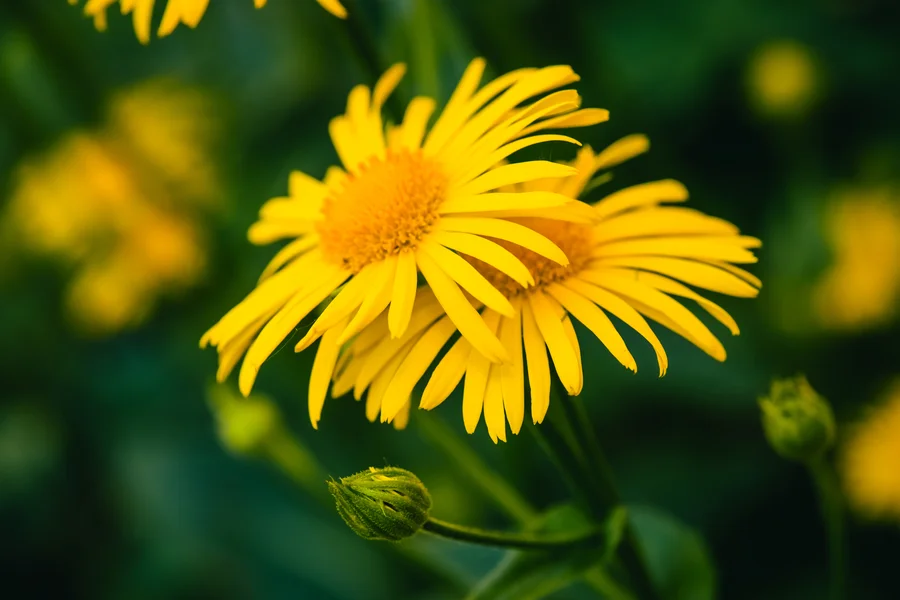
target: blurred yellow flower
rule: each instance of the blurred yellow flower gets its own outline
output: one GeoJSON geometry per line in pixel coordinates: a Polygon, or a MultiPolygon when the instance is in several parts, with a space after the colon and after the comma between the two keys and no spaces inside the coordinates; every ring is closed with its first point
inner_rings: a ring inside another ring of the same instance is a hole
{"type": "Polygon", "coordinates": [[[809,50],[806,46],[794,41],[769,42],[757,50],[750,63],[748,73],[748,82],[752,100],[757,109],[766,114],[777,116],[793,116],[802,112],[808,107],[816,92],[818,76],[815,63],[809,50]]]}
{"type": "Polygon", "coordinates": [[[896,380],[889,388],[880,405],[874,408],[855,428],[851,428],[843,450],[840,464],[845,490],[851,506],[860,513],[868,517],[878,519],[888,519],[900,522],[900,434],[900,380],[896,380]]]}
{"type": "Polygon", "coordinates": [[[96,131],[71,133],[43,156],[27,160],[19,167],[5,220],[25,249],[64,261],[74,272],[65,296],[68,313],[79,329],[92,334],[108,334],[139,323],[150,311],[159,295],[182,290],[200,277],[206,262],[206,251],[198,213],[211,207],[218,194],[213,168],[203,153],[210,145],[213,132],[205,99],[199,92],[166,82],[149,82],[119,94],[112,100],[104,126],[96,131]]]}
{"type": "Polygon", "coordinates": [[[241,393],[249,394],[262,363],[320,303],[341,289],[295,348],[299,352],[321,337],[308,390],[311,423],[317,424],[340,347],[384,312],[388,337],[399,338],[410,328],[419,272],[424,276],[438,305],[464,337],[480,348],[489,361],[509,360],[504,347],[465,296],[463,290],[501,314],[512,315],[515,310],[505,296],[457,252],[474,254],[526,286],[531,280],[521,263],[488,237],[531,249],[555,262],[566,263],[565,255],[542,235],[511,219],[525,215],[584,222],[594,217],[588,207],[564,194],[543,190],[494,191],[508,185],[540,179],[558,179],[577,172],[573,167],[541,160],[506,165],[505,158],[522,148],[550,141],[578,142],[570,137],[538,133],[548,129],[587,126],[607,120],[606,110],[580,108],[580,96],[572,89],[552,92],[579,79],[568,65],[513,71],[478,89],[486,64],[479,58],[469,65],[449,102],[432,127],[428,126],[436,101],[421,96],[412,100],[401,123],[384,127],[381,108],[406,71],[402,64],[390,68],[372,89],[360,84],[349,95],[346,113],[331,120],[329,131],[344,168],[330,167],[323,182],[296,171],[289,177],[289,197],[272,199],[262,207],[260,220],[249,229],[250,241],[260,244],[291,238],[264,271],[260,285],[204,335],[200,345],[213,344],[219,351],[218,380],[223,380],[244,355],[239,377],[241,393]]]}
{"type": "MultiPolygon", "coordinates": [[[[589,329],[624,367],[636,372],[637,364],[608,314],[613,315],[646,339],[656,352],[660,376],[667,370],[667,353],[645,319],[650,318],[684,337],[717,360],[725,360],[725,349],[713,333],[675,297],[691,299],[736,335],[739,327],[725,310],[683,284],[738,297],[756,297],[761,282],[735,265],[757,262],[751,250],[761,244],[756,238],[741,236],[734,225],[688,208],[662,205],[687,200],[688,192],[678,181],[663,180],[627,187],[591,204],[596,223],[554,221],[544,218],[520,218],[515,221],[539,232],[569,257],[567,267],[553,260],[552,244],[538,253],[536,244],[525,248],[503,242],[489,254],[455,234],[441,238],[468,255],[467,261],[506,297],[514,311],[504,314],[488,304],[481,314],[491,333],[498,335],[509,361],[492,365],[480,339],[458,338],[438,362],[438,356],[457,330],[453,322],[429,296],[416,306],[408,332],[397,340],[387,338],[388,322],[382,317],[350,344],[335,373],[334,397],[352,390],[358,400],[367,389],[367,416],[373,421],[380,411],[381,421],[408,420],[410,393],[434,361],[438,363],[421,397],[420,408],[431,409],[442,403],[465,376],[462,411],[466,430],[473,433],[483,413],[493,442],[506,439],[506,421],[516,434],[524,423],[526,375],[530,386],[532,421],[541,423],[549,406],[551,382],[550,362],[570,396],[580,394],[583,382],[581,351],[572,322],[573,318],[589,329]],[[501,257],[511,265],[504,274],[495,267],[501,257]]],[[[589,148],[581,149],[574,163],[577,172],[565,179],[531,181],[515,185],[522,192],[546,191],[574,198],[608,177],[594,175],[649,149],[645,136],[626,136],[597,155],[589,148]]]]}
{"type": "MultiPolygon", "coordinates": [[[[149,43],[151,35],[151,27],[155,0],[86,0],[84,11],[86,15],[93,18],[95,27],[102,32],[107,28],[107,20],[106,11],[117,3],[123,15],[131,14],[136,35],[143,44],[149,43]]],[[[197,26],[205,13],[209,4],[209,0],[168,0],[157,32],[158,37],[168,36],[181,23],[193,28],[197,26]]],[[[341,18],[346,18],[346,11],[338,0],[317,0],[319,4],[331,13],[341,18]]],[[[265,6],[267,0],[252,0],[257,9],[265,6]]],[[[68,0],[71,5],[77,4],[80,0],[68,0]]]]}
{"type": "Polygon", "coordinates": [[[896,316],[900,302],[900,198],[897,191],[889,187],[850,188],[837,192],[826,208],[824,223],[825,235],[833,257],[831,265],[813,289],[813,305],[816,318],[822,327],[830,329],[862,329],[882,325],[896,316]]]}

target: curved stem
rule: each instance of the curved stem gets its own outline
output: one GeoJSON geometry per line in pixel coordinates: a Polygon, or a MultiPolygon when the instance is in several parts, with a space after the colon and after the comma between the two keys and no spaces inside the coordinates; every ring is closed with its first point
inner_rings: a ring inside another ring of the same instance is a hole
{"type": "MultiPolygon", "coordinates": [[[[607,461],[586,411],[578,398],[570,398],[559,382],[555,380],[548,416],[552,431],[548,438],[558,437],[556,442],[547,445],[555,459],[565,468],[570,485],[574,485],[585,508],[596,522],[601,522],[609,516],[611,510],[620,504],[620,499],[607,461]]],[[[617,554],[627,572],[629,581],[637,597],[643,600],[654,600],[659,597],[652,582],[642,550],[633,529],[629,524],[626,528],[617,554]]]]}
{"type": "Polygon", "coordinates": [[[457,465],[460,473],[469,478],[472,483],[480,489],[487,498],[491,500],[511,518],[523,525],[533,522],[540,514],[514,488],[497,473],[491,469],[469,444],[459,439],[450,428],[427,411],[421,411],[417,418],[419,430],[457,465]]]}
{"type": "Polygon", "coordinates": [[[502,532],[487,530],[455,524],[433,518],[429,518],[423,526],[423,530],[435,535],[464,542],[497,547],[533,550],[544,550],[557,549],[581,545],[595,540],[602,534],[597,530],[570,536],[548,536],[544,537],[538,534],[529,534],[502,532]]]}
{"type": "Polygon", "coordinates": [[[840,488],[832,469],[823,456],[807,464],[811,476],[816,486],[828,537],[831,582],[829,597],[833,600],[839,600],[845,597],[845,559],[843,503],[840,488]]]}

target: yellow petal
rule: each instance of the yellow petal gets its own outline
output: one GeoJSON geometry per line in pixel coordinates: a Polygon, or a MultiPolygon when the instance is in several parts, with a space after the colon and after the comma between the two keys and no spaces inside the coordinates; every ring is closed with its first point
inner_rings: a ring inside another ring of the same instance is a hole
{"type": "Polygon", "coordinates": [[[506,422],[503,405],[503,399],[501,378],[499,373],[500,365],[491,365],[487,383],[484,394],[484,410],[485,422],[488,429],[488,432],[495,445],[499,440],[506,441],[506,422]]]}
{"type": "Polygon", "coordinates": [[[418,252],[417,257],[417,262],[422,273],[441,305],[460,332],[479,352],[485,355],[490,362],[505,362],[508,358],[502,345],[487,326],[482,318],[456,284],[426,252],[418,252]]]}
{"type": "Polygon", "coordinates": [[[757,259],[752,252],[741,246],[755,239],[741,236],[719,237],[705,236],[646,238],[614,242],[599,246],[591,254],[598,258],[641,255],[646,256],[667,256],[705,260],[717,260],[743,264],[757,263],[757,259]]]}
{"type": "Polygon", "coordinates": [[[550,129],[582,127],[590,126],[608,121],[609,119],[609,111],[605,109],[591,108],[583,109],[567,114],[544,120],[529,127],[522,131],[521,136],[530,135],[535,132],[550,129]]]}
{"type": "MultiPolygon", "coordinates": [[[[401,351],[389,361],[383,370],[378,373],[369,389],[366,401],[366,415],[368,420],[374,422],[378,416],[381,409],[385,394],[389,386],[391,381],[412,347],[412,342],[408,342],[403,347],[401,351]]],[[[404,401],[409,402],[408,397],[404,401]]]]}
{"type": "Polygon", "coordinates": [[[515,152],[534,145],[556,141],[568,143],[580,146],[580,142],[572,137],[555,134],[547,134],[526,137],[501,146],[483,158],[479,156],[468,156],[461,158],[466,170],[460,170],[462,174],[452,179],[455,184],[461,185],[466,183],[497,165],[515,152]]]}
{"type": "Polygon", "coordinates": [[[518,139],[522,137],[522,131],[537,120],[548,115],[574,110],[579,106],[580,98],[573,89],[552,94],[520,110],[511,112],[505,120],[496,124],[470,147],[465,151],[445,158],[447,170],[453,184],[463,184],[487,170],[512,152],[506,152],[493,161],[487,158],[493,154],[500,153],[501,147],[510,147],[522,142],[528,145],[532,144],[518,139]]]}
{"type": "Polygon", "coordinates": [[[409,149],[418,149],[422,142],[427,126],[428,121],[435,110],[435,102],[433,99],[424,97],[417,97],[412,100],[408,106],[400,129],[400,133],[398,137],[398,146],[409,149]]]}
{"type": "Polygon", "coordinates": [[[468,148],[513,109],[528,99],[578,80],[578,76],[567,66],[551,66],[527,73],[493,101],[476,114],[454,133],[451,142],[441,151],[448,155],[458,155],[466,152],[468,148]]]}
{"type": "Polygon", "coordinates": [[[530,192],[497,192],[483,193],[475,196],[457,197],[445,202],[440,209],[440,214],[447,215],[457,213],[474,213],[513,210],[527,214],[532,210],[548,208],[555,209],[571,203],[571,199],[553,192],[537,191],[530,192]]]}
{"type": "MultiPolygon", "coordinates": [[[[604,270],[596,283],[617,294],[631,299],[637,310],[658,321],[684,337],[718,360],[725,360],[725,351],[720,342],[698,318],[680,303],[663,293],[647,285],[634,281],[633,274],[626,271],[619,273],[611,270],[604,270]]],[[[589,281],[589,273],[583,272],[581,276],[589,281]]]]}
{"type": "Polygon", "coordinates": [[[760,279],[743,269],[723,261],[715,260],[708,260],[707,262],[712,265],[727,271],[732,274],[742,279],[751,285],[757,288],[762,288],[762,283],[760,279]]]}
{"type": "Polygon", "coordinates": [[[310,420],[313,427],[316,430],[320,419],[329,384],[331,381],[340,348],[336,341],[340,328],[336,327],[327,331],[320,342],[313,364],[310,376],[308,399],[308,407],[310,420]]]}
{"type": "Polygon", "coordinates": [[[649,140],[644,134],[633,134],[618,140],[610,145],[597,155],[594,167],[595,171],[606,169],[622,163],[636,156],[648,151],[650,145],[649,140]]]}
{"type": "MultiPolygon", "coordinates": [[[[467,363],[463,395],[463,417],[465,426],[468,433],[473,433],[480,419],[484,401],[484,396],[491,367],[490,361],[475,348],[470,352],[467,363]]],[[[499,322],[500,316],[492,311],[486,311],[485,320],[488,324],[489,332],[493,335],[499,322]]]]}
{"type": "Polygon", "coordinates": [[[340,159],[347,171],[354,174],[358,174],[361,170],[361,166],[368,156],[362,152],[353,128],[347,117],[339,116],[332,119],[329,124],[329,133],[334,147],[340,159]]]}
{"type": "Polygon", "coordinates": [[[681,207],[656,207],[627,213],[605,220],[595,233],[594,239],[597,244],[630,238],[671,235],[704,235],[719,236],[738,235],[738,228],[724,220],[708,216],[698,211],[681,207]]]}
{"type": "Polygon", "coordinates": [[[229,339],[227,343],[218,348],[218,359],[219,363],[216,375],[217,382],[221,383],[225,381],[237,363],[244,354],[252,341],[264,325],[275,313],[278,309],[271,309],[261,315],[251,323],[239,334],[229,339]]]}
{"type": "Polygon", "coordinates": [[[337,340],[337,344],[343,344],[373,322],[388,305],[392,298],[397,259],[395,255],[378,263],[373,263],[375,269],[370,281],[371,287],[365,297],[359,309],[337,340]]]}
{"type": "Polygon", "coordinates": [[[468,104],[480,81],[486,65],[485,60],[477,57],[470,62],[442,112],[428,136],[424,147],[427,154],[432,155],[442,146],[452,134],[478,107],[472,107],[470,112],[464,108],[468,104]]]}
{"type": "Polygon", "coordinates": [[[524,225],[504,220],[479,217],[445,217],[440,220],[438,226],[439,230],[461,232],[501,239],[521,246],[562,265],[568,265],[569,261],[560,248],[547,238],[524,225]]]}
{"type": "Polygon", "coordinates": [[[433,372],[422,395],[420,409],[430,410],[438,406],[449,396],[459,383],[465,373],[469,355],[472,350],[470,344],[463,338],[459,338],[441,360],[433,372]]]}
{"type": "MultiPolygon", "coordinates": [[[[333,15],[344,20],[347,16],[347,11],[338,0],[317,0],[318,3],[326,10],[333,15]]],[[[265,3],[265,0],[256,0],[259,6],[265,3]]]]}
{"type": "MultiPolygon", "coordinates": [[[[357,399],[361,398],[362,394],[368,386],[389,361],[401,351],[405,345],[422,333],[427,327],[445,313],[438,302],[423,305],[415,310],[406,333],[400,338],[391,338],[383,333],[380,340],[370,348],[364,359],[365,363],[354,385],[354,394],[357,399]]],[[[355,342],[351,347],[355,349],[357,344],[355,342]]]]}
{"type": "Polygon", "coordinates": [[[456,328],[448,318],[444,317],[432,326],[414,345],[394,376],[385,394],[386,399],[382,405],[381,414],[382,421],[391,421],[402,407],[412,393],[413,389],[425,373],[449,339],[456,332],[456,328]]]}
{"type": "Polygon", "coordinates": [[[542,160],[536,160],[504,165],[490,170],[471,181],[453,190],[454,198],[464,198],[478,195],[504,186],[547,178],[563,178],[576,174],[576,170],[568,165],[542,160]]]}
{"type": "Polygon", "coordinates": [[[580,346],[577,337],[572,321],[569,315],[565,315],[562,320],[562,325],[568,340],[577,358],[577,371],[579,376],[577,389],[579,394],[583,388],[583,371],[582,358],[580,350],[580,346]]]}
{"type": "Polygon", "coordinates": [[[658,361],[660,378],[664,375],[667,369],[668,361],[665,350],[658,338],[644,318],[627,302],[620,297],[610,292],[577,277],[572,277],[561,283],[563,287],[590,300],[606,311],[620,319],[638,333],[652,345],[658,361]]]}
{"type": "Polygon", "coordinates": [[[543,292],[536,290],[529,295],[529,302],[539,330],[548,348],[555,368],[560,380],[570,395],[577,395],[580,391],[579,383],[581,378],[578,368],[579,359],[568,339],[559,317],[547,297],[543,292]]]}
{"type": "Polygon", "coordinates": [[[688,298],[694,300],[712,316],[721,323],[728,328],[732,335],[739,335],[740,331],[738,325],[730,315],[723,309],[715,303],[701,296],[685,286],[677,282],[665,277],[651,273],[642,272],[637,274],[637,281],[648,284],[655,288],[668,294],[676,295],[688,298]]]}
{"type": "Polygon", "coordinates": [[[533,423],[537,424],[542,422],[549,406],[551,380],[545,344],[538,327],[529,302],[523,302],[522,309],[523,342],[526,356],[529,385],[531,393],[531,412],[533,423]]]}
{"type": "Polygon", "coordinates": [[[402,63],[398,63],[391,66],[379,79],[375,86],[372,97],[372,111],[380,111],[387,99],[394,91],[402,79],[406,72],[406,65],[402,63]]]}
{"type": "Polygon", "coordinates": [[[398,338],[404,334],[411,318],[415,301],[417,285],[417,278],[418,272],[416,267],[415,254],[411,251],[403,251],[398,254],[391,301],[388,320],[391,337],[398,338]]]}
{"type": "Polygon", "coordinates": [[[411,402],[408,400],[397,414],[396,416],[391,422],[394,428],[399,431],[405,429],[408,424],[410,414],[411,402]]]}
{"type": "Polygon", "coordinates": [[[531,285],[534,281],[526,266],[513,254],[498,244],[482,237],[472,234],[439,230],[433,233],[431,239],[436,243],[487,263],[510,277],[524,287],[531,285]]]}
{"type": "Polygon", "coordinates": [[[574,317],[591,331],[620,363],[631,371],[637,371],[637,365],[625,342],[611,321],[601,309],[588,299],[559,284],[553,284],[547,288],[547,292],[554,298],[574,317]]]}
{"type": "Polygon", "coordinates": [[[306,235],[312,232],[314,228],[313,222],[309,220],[297,219],[274,221],[268,220],[255,222],[248,230],[248,238],[250,242],[256,245],[265,245],[286,238],[293,238],[306,235]]]}
{"type": "Polygon", "coordinates": [[[687,200],[688,192],[684,185],[677,181],[669,179],[630,186],[605,197],[594,204],[599,216],[606,218],[623,211],[646,205],[658,204],[664,202],[678,202],[687,200]]]}
{"type": "Polygon", "coordinates": [[[419,252],[425,254],[439,266],[445,274],[475,298],[490,308],[506,316],[511,316],[514,312],[510,303],[475,267],[459,255],[435,242],[430,240],[420,245],[419,252]]]}
{"type": "Polygon", "coordinates": [[[301,171],[294,171],[290,173],[288,181],[288,190],[289,196],[294,200],[306,204],[316,204],[328,194],[329,190],[328,186],[321,181],[301,171]]]}
{"type": "Polygon", "coordinates": [[[656,272],[682,281],[690,285],[733,296],[751,298],[758,296],[759,290],[750,283],[734,274],[719,267],[703,262],[685,259],[664,257],[652,257],[624,256],[599,260],[592,263],[598,266],[626,267],[656,272]]]}
{"type": "Polygon", "coordinates": [[[310,282],[303,279],[302,274],[310,272],[315,273],[327,271],[328,267],[323,264],[320,251],[313,251],[297,260],[259,285],[243,300],[222,317],[203,337],[200,344],[202,348],[209,344],[216,345],[227,342],[228,338],[239,333],[250,323],[258,318],[260,314],[279,309],[293,296],[301,292],[310,282]]]}
{"type": "Polygon", "coordinates": [[[514,306],[517,310],[515,317],[502,319],[500,326],[499,337],[511,358],[510,362],[499,366],[504,409],[512,432],[518,435],[524,420],[524,367],[521,324],[522,320],[520,302],[516,301],[514,306]]]}
{"type": "Polygon", "coordinates": [[[362,360],[355,360],[356,357],[350,355],[350,353],[345,351],[339,358],[335,370],[339,372],[332,386],[332,397],[337,398],[343,396],[352,390],[356,379],[364,364],[362,360]],[[342,369],[341,364],[345,359],[349,360],[348,364],[342,369]]]}
{"type": "Polygon", "coordinates": [[[371,292],[371,283],[376,265],[367,265],[364,269],[351,278],[341,289],[316,320],[305,335],[295,346],[295,352],[301,352],[308,347],[325,332],[339,323],[343,323],[341,328],[346,327],[348,318],[353,311],[358,309],[364,300],[367,294],[371,292]]]}
{"type": "Polygon", "coordinates": [[[291,242],[282,248],[270,261],[261,274],[259,281],[261,283],[288,263],[299,256],[319,245],[319,239],[317,235],[306,235],[291,242]]]}
{"type": "Polygon", "coordinates": [[[282,342],[310,312],[338,287],[348,276],[348,272],[332,270],[322,274],[303,292],[299,293],[275,315],[263,329],[248,350],[239,374],[239,387],[244,396],[249,395],[261,365],[282,342]]]}

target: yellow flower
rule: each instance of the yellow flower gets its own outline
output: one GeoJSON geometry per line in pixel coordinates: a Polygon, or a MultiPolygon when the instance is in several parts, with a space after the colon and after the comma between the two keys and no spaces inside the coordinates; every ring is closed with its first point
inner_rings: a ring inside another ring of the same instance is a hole
{"type": "Polygon", "coordinates": [[[844,446],[840,464],[846,493],[851,505],[862,514],[874,519],[889,519],[900,522],[900,435],[900,380],[896,380],[889,388],[882,403],[852,430],[844,446]]]}
{"type": "Polygon", "coordinates": [[[21,241],[19,247],[63,261],[74,270],[64,298],[69,315],[79,329],[90,334],[109,334],[137,324],[150,313],[159,296],[187,288],[201,275],[206,263],[205,240],[197,218],[199,209],[209,209],[217,196],[214,169],[205,155],[214,133],[208,114],[208,101],[200,92],[167,82],[151,81],[122,92],[114,96],[102,128],[69,134],[45,155],[26,160],[19,168],[4,222],[21,241]]]}
{"type": "Polygon", "coordinates": [[[832,264],[812,291],[814,312],[821,326],[831,329],[859,329],[877,326],[888,322],[896,315],[900,301],[900,201],[895,190],[886,188],[848,189],[838,193],[826,208],[825,232],[833,258],[832,264]]]}
{"type": "MultiPolygon", "coordinates": [[[[122,15],[131,13],[136,35],[143,44],[149,43],[151,35],[151,25],[155,0],[87,0],[84,9],[86,15],[93,18],[95,27],[102,32],[107,28],[106,12],[111,6],[119,4],[122,15]]],[[[210,0],[168,0],[157,33],[161,37],[169,35],[180,23],[195,28],[199,23],[207,9],[210,0]]],[[[346,18],[346,11],[338,0],[316,0],[329,12],[341,18],[346,18]]],[[[267,0],[253,0],[256,9],[265,6],[267,0]]],[[[69,4],[77,4],[79,0],[69,0],[69,4]]]]}
{"type": "Polygon", "coordinates": [[[806,46],[794,41],[770,42],[757,51],[750,64],[748,74],[749,86],[753,102],[761,112],[778,116],[793,116],[800,113],[808,107],[816,92],[818,76],[816,66],[809,50],[806,46]]]}
{"type": "Polygon", "coordinates": [[[238,384],[244,395],[250,392],[261,364],[308,314],[340,287],[340,291],[294,349],[300,351],[322,336],[311,375],[309,399],[311,421],[317,424],[340,346],[385,312],[385,335],[396,339],[409,329],[420,271],[437,303],[464,337],[477,344],[490,362],[508,359],[506,351],[465,296],[463,290],[501,314],[513,315],[512,304],[456,251],[480,257],[525,285],[531,279],[518,261],[489,237],[526,247],[554,261],[565,264],[565,255],[544,237],[511,219],[529,215],[577,221],[593,218],[586,206],[566,195],[547,191],[493,192],[502,186],[544,178],[561,178],[576,172],[573,167],[540,160],[505,165],[505,158],[522,148],[550,141],[578,142],[561,135],[531,135],[546,129],[592,125],[608,119],[606,110],[580,108],[580,98],[574,90],[555,91],[538,100],[531,99],[578,80],[568,65],[514,71],[478,88],[486,63],[478,58],[470,64],[448,103],[431,128],[427,127],[436,103],[425,96],[413,99],[399,125],[383,127],[382,106],[405,72],[403,64],[390,68],[373,88],[359,85],[349,95],[346,113],[330,121],[330,136],[345,168],[330,167],[323,182],[296,171],[289,177],[289,197],[271,199],[261,210],[261,219],[248,231],[251,242],[262,244],[285,238],[293,239],[270,262],[258,287],[204,335],[200,345],[214,344],[219,350],[218,380],[223,380],[245,353],[238,384]]]}
{"type": "MultiPolygon", "coordinates": [[[[488,305],[481,314],[491,333],[498,335],[510,360],[492,365],[478,339],[458,338],[440,360],[436,359],[455,333],[454,324],[430,298],[416,306],[408,332],[398,340],[387,340],[385,319],[378,320],[350,345],[336,372],[333,396],[353,390],[358,400],[368,388],[367,415],[372,420],[380,413],[382,421],[407,420],[410,394],[433,362],[438,363],[421,397],[420,408],[431,409],[441,404],[464,377],[463,418],[468,431],[473,433],[483,413],[492,440],[506,440],[506,421],[517,434],[524,420],[525,377],[529,381],[532,421],[541,423],[549,406],[551,382],[550,362],[569,395],[580,394],[583,381],[580,347],[572,323],[573,317],[587,327],[622,365],[636,372],[636,362],[608,315],[615,316],[646,339],[655,351],[661,376],[667,369],[666,351],[646,321],[645,316],[678,333],[717,360],[725,360],[725,349],[713,333],[675,297],[693,300],[736,335],[739,328],[726,311],[683,284],[738,297],[756,297],[761,281],[733,264],[757,262],[750,249],[760,246],[756,238],[741,236],[734,225],[690,209],[662,205],[688,199],[685,186],[671,179],[627,187],[593,204],[592,211],[599,222],[592,224],[554,221],[543,218],[518,219],[520,223],[541,233],[565,252],[571,263],[564,267],[529,249],[504,244],[507,251],[524,265],[535,284],[527,288],[471,253],[469,262],[502,292],[515,311],[504,315],[488,305]]],[[[524,190],[551,190],[574,198],[582,194],[596,172],[614,166],[648,149],[644,136],[628,136],[597,155],[585,147],[574,162],[578,172],[565,180],[533,181],[520,187],[524,190]]]]}

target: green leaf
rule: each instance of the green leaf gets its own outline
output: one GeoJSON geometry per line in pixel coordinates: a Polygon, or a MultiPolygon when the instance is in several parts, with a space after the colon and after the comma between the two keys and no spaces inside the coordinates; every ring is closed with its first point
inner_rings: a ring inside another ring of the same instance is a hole
{"type": "MultiPolygon", "coordinates": [[[[606,561],[614,552],[623,535],[627,519],[625,510],[621,508],[614,511],[607,522],[603,538],[593,547],[578,546],[562,551],[519,552],[515,551],[507,553],[503,559],[476,587],[468,596],[468,600],[534,600],[566,587],[582,577],[587,570],[606,561]]],[[[550,510],[542,516],[542,523],[535,531],[547,533],[566,533],[589,532],[592,527],[590,521],[579,511],[571,505],[564,505],[550,510]]]]}
{"type": "Polygon", "coordinates": [[[706,545],[699,533],[662,511],[650,507],[628,506],[628,514],[636,535],[643,549],[654,584],[664,600],[711,600],[715,598],[716,582],[715,570],[706,545]]]}

